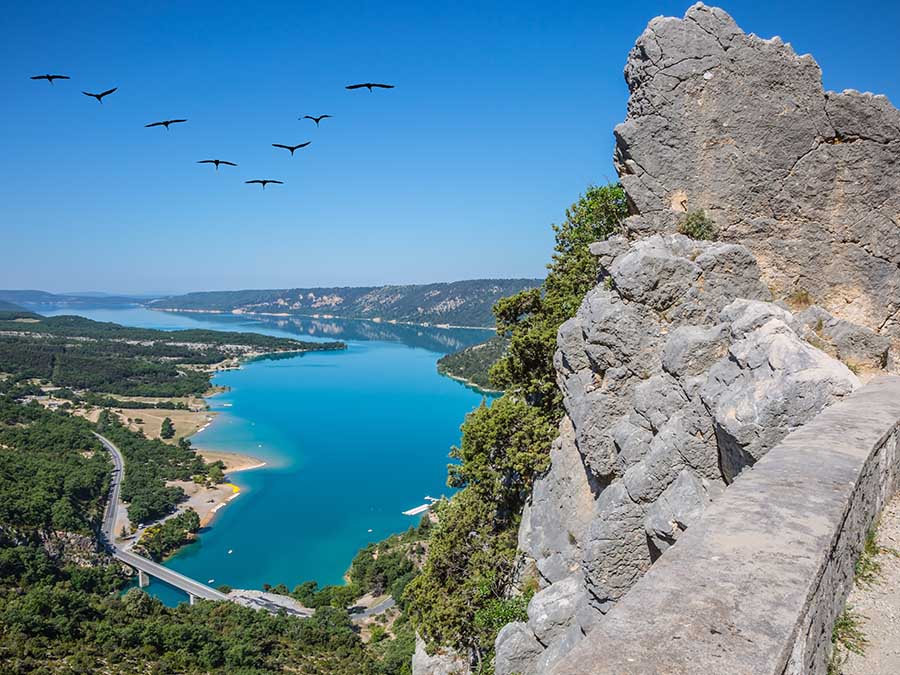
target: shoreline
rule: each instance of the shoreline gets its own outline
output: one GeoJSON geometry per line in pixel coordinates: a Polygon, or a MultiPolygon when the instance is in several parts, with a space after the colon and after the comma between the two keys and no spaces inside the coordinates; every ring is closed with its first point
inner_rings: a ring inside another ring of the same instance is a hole
{"type": "Polygon", "coordinates": [[[464,377],[445,372],[438,370],[438,374],[463,384],[472,389],[480,393],[491,395],[501,395],[505,392],[501,390],[490,389],[482,387],[464,377]]]}
{"type": "Polygon", "coordinates": [[[377,317],[350,317],[326,314],[281,313],[273,312],[257,312],[226,310],[208,310],[171,308],[144,306],[147,310],[178,313],[223,315],[228,316],[262,316],[288,318],[293,317],[326,320],[367,321],[378,324],[401,325],[429,328],[446,329],[496,330],[496,326],[468,326],[447,324],[422,323],[394,320],[388,320],[377,317]]]}

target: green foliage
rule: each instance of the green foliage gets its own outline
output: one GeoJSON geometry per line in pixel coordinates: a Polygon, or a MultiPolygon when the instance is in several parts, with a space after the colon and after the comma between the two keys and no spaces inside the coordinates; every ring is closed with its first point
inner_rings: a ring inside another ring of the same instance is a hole
{"type": "Polygon", "coordinates": [[[678,224],[677,231],[682,234],[696,240],[715,240],[718,233],[716,226],[713,220],[708,216],[704,210],[696,210],[685,214],[678,224]]]}
{"type": "Polygon", "coordinates": [[[193,535],[200,529],[200,520],[198,514],[192,509],[188,509],[160,524],[148,527],[141,536],[138,546],[143,552],[154,560],[161,561],[168,555],[193,539],[193,535]]]}
{"type": "Polygon", "coordinates": [[[61,412],[51,412],[34,403],[24,406],[5,396],[0,396],[0,526],[31,530],[65,530],[86,533],[91,531],[102,512],[101,498],[108,486],[111,462],[91,432],[89,423],[61,412]]]}
{"type": "Polygon", "coordinates": [[[203,330],[167,331],[126,327],[73,316],[41,317],[23,323],[14,319],[0,317],[0,332],[10,331],[0,337],[0,360],[4,371],[12,374],[14,379],[39,378],[62,387],[133,396],[183,396],[203,393],[209,388],[210,375],[195,366],[209,366],[250,350],[280,352],[303,350],[342,349],[343,343],[313,343],[249,333],[233,333],[203,330]]]}
{"type": "Polygon", "coordinates": [[[186,441],[173,446],[158,439],[148,439],[142,433],[129,431],[111,414],[104,409],[98,420],[97,429],[120,449],[125,460],[124,475],[121,494],[122,499],[128,503],[128,514],[132,524],[154,520],[170,513],[184,497],[184,491],[179,487],[166,485],[166,481],[181,480],[191,480],[194,475],[206,476],[209,470],[207,466],[186,441]]]}
{"type": "Polygon", "coordinates": [[[849,653],[864,655],[868,642],[862,630],[861,625],[864,618],[850,607],[846,607],[842,613],[836,618],[832,634],[832,653],[828,668],[828,675],[840,675],[842,666],[846,661],[849,653]]]}
{"type": "Polygon", "coordinates": [[[391,550],[390,546],[380,543],[369,545],[359,551],[353,560],[350,571],[350,577],[351,583],[364,593],[370,592],[376,595],[380,595],[392,589],[393,583],[405,579],[407,584],[415,572],[414,564],[403,549],[391,550]]]}
{"type": "Polygon", "coordinates": [[[0,660],[9,672],[211,673],[266,673],[287,671],[304,675],[382,675],[378,660],[370,657],[343,610],[325,607],[306,620],[261,612],[232,603],[201,602],[171,609],[135,588],[121,597],[112,592],[122,583],[116,567],[85,569],[57,567],[39,548],[0,547],[0,660]]]}
{"type": "Polygon", "coordinates": [[[587,291],[598,282],[599,264],[589,250],[590,244],[620,231],[628,210],[624,192],[619,185],[592,186],[566,211],[566,221],[555,227],[556,243],[547,276],[541,288],[527,289],[497,302],[494,308],[499,335],[510,340],[507,349],[490,371],[491,384],[507,393],[468,415],[462,429],[462,442],[450,454],[460,462],[450,466],[448,484],[461,490],[437,509],[438,521],[430,537],[428,556],[421,574],[408,585],[404,597],[410,621],[431,647],[446,644],[467,655],[483,669],[489,669],[497,632],[504,623],[522,618],[528,596],[516,596],[511,588],[516,552],[516,535],[522,508],[536,476],[548,467],[550,446],[563,411],[553,363],[558,327],[574,315],[587,291]]]}
{"type": "Polygon", "coordinates": [[[552,261],[548,266],[548,275],[540,289],[530,289],[499,301],[494,308],[498,334],[510,336],[510,344],[506,353],[491,370],[490,379],[497,388],[522,395],[531,403],[554,415],[561,415],[561,397],[556,384],[553,358],[556,348],[556,336],[559,326],[574,315],[587,291],[598,282],[598,262],[589,250],[590,244],[620,231],[628,212],[624,190],[617,184],[591,187],[566,211],[566,220],[560,225],[554,225],[556,240],[552,261]]]}
{"type": "Polygon", "coordinates": [[[450,455],[460,463],[448,466],[449,474],[448,483],[451,487],[470,488],[479,498],[492,505],[494,510],[492,521],[498,529],[507,526],[520,511],[529,492],[535,475],[546,469],[549,463],[549,447],[555,435],[553,423],[542,410],[506,393],[488,406],[484,403],[467,416],[462,428],[463,433],[460,447],[452,449],[450,455]]]}
{"type": "Polygon", "coordinates": [[[160,437],[164,439],[169,439],[174,437],[175,433],[175,427],[170,417],[165,417],[162,422],[161,426],[160,437]]]}
{"type": "Polygon", "coordinates": [[[485,391],[492,389],[489,374],[490,369],[503,355],[507,348],[509,341],[505,336],[495,336],[485,342],[468,347],[440,358],[437,363],[438,373],[462,380],[485,391]]]}

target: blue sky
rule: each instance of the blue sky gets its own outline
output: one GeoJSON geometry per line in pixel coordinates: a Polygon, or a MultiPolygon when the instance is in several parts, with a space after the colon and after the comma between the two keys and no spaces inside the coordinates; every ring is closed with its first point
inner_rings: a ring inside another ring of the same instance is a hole
{"type": "MultiPolygon", "coordinates": [[[[210,289],[429,282],[481,277],[541,276],[552,245],[551,226],[586,185],[614,179],[612,127],[624,118],[628,91],[621,75],[627,52],[652,16],[684,14],[687,2],[390,2],[376,3],[278,2],[262,3],[5,3],[0,31],[0,287],[58,291],[169,292],[210,289]],[[398,86],[390,92],[345,91],[345,83],[382,80],[398,86]],[[168,131],[142,127],[150,121],[185,116],[190,122],[168,131]],[[74,78],[51,86],[28,77],[56,71],[74,78]],[[120,87],[102,106],[79,93],[120,87]],[[195,161],[219,157],[241,165],[216,171],[195,161]],[[270,143],[294,144],[313,141],[293,159],[270,143]],[[261,190],[243,180],[274,177],[286,183],[261,190]],[[331,113],[319,129],[299,115],[331,113]]],[[[897,3],[723,2],[744,30],[768,37],[777,34],[819,60],[827,88],[871,90],[900,103],[900,44],[885,29],[900,26],[897,3]]]]}

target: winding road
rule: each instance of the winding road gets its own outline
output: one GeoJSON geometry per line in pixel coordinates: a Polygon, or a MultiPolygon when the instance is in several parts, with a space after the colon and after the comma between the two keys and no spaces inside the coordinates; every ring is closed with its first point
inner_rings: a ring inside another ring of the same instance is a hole
{"type": "Polygon", "coordinates": [[[94,433],[111,455],[114,466],[108,499],[101,529],[107,545],[114,558],[144,574],[161,580],[187,593],[191,599],[198,598],[210,600],[230,600],[229,596],[219,591],[130,551],[128,547],[117,545],[114,529],[119,510],[121,485],[124,475],[124,460],[118,448],[110,441],[101,435],[94,433]]]}

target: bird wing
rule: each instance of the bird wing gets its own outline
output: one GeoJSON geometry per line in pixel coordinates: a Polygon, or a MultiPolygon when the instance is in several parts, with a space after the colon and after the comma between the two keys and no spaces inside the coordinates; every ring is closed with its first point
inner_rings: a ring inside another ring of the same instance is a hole
{"type": "Polygon", "coordinates": [[[370,86],[387,89],[394,88],[394,85],[376,83],[372,83],[370,86]]]}
{"type": "Polygon", "coordinates": [[[82,92],[83,94],[88,96],[91,97],[96,97],[99,95],[83,91],[82,92]]]}
{"type": "Polygon", "coordinates": [[[283,182],[282,181],[274,180],[269,180],[266,182],[277,184],[283,184],[283,182]]]}
{"type": "Polygon", "coordinates": [[[220,160],[219,163],[231,166],[237,166],[237,164],[235,163],[230,162],[222,160],[220,160]]]}
{"type": "Polygon", "coordinates": [[[365,84],[356,84],[352,85],[349,85],[345,87],[346,89],[350,90],[362,88],[368,86],[365,84]]]}
{"type": "Polygon", "coordinates": [[[245,181],[245,183],[250,184],[261,184],[265,182],[261,180],[247,180],[249,181],[245,181]]]}
{"type": "Polygon", "coordinates": [[[170,124],[177,123],[183,123],[189,121],[186,119],[175,119],[171,120],[167,120],[166,123],[170,124]]]}
{"type": "Polygon", "coordinates": [[[41,75],[39,76],[32,76],[29,78],[33,80],[46,79],[50,79],[50,75],[41,75]]]}
{"type": "Polygon", "coordinates": [[[70,79],[70,77],[69,76],[61,75],[53,75],[49,77],[53,79],[70,79]]]}
{"type": "Polygon", "coordinates": [[[333,116],[325,114],[327,115],[322,115],[319,117],[319,121],[320,120],[327,118],[331,118],[333,116]]]}
{"type": "Polygon", "coordinates": [[[297,149],[305,147],[309,145],[310,145],[311,141],[307,141],[309,142],[302,143],[295,146],[294,145],[294,149],[297,149]]]}
{"type": "Polygon", "coordinates": [[[108,95],[117,91],[117,87],[113,87],[115,88],[110,89],[99,94],[100,97],[104,97],[108,95]]]}
{"type": "MultiPolygon", "coordinates": [[[[302,119],[308,119],[316,121],[314,120],[318,119],[314,117],[309,115],[305,115],[302,119]]],[[[36,78],[31,78],[34,79],[38,79],[36,78]]]]}
{"type": "Polygon", "coordinates": [[[274,147],[286,149],[291,150],[292,148],[291,146],[280,144],[273,143],[272,146],[274,147]]]}
{"type": "Polygon", "coordinates": [[[166,123],[162,122],[155,122],[153,123],[147,124],[146,123],[145,128],[149,128],[153,127],[162,126],[166,123]]]}
{"type": "Polygon", "coordinates": [[[210,163],[215,164],[216,162],[216,160],[202,160],[197,162],[198,163],[210,163]]]}

